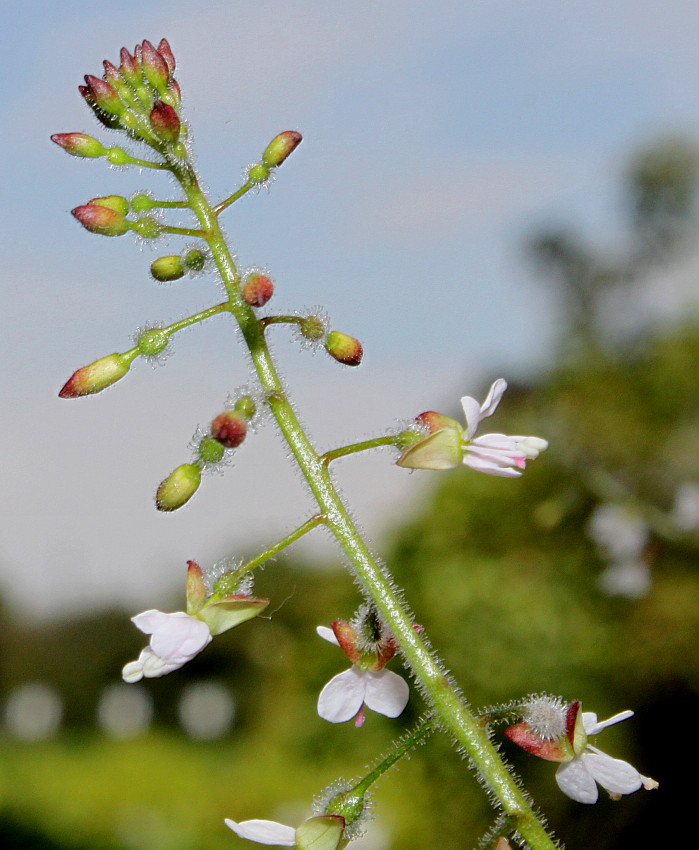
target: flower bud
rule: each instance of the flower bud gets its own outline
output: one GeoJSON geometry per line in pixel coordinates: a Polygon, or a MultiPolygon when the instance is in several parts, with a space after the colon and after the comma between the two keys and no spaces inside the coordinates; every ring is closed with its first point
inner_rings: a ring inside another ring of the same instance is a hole
{"type": "Polygon", "coordinates": [[[181,103],[181,90],[179,84],[176,79],[171,79],[167,89],[162,95],[163,99],[165,99],[175,107],[179,107],[181,103]]]}
{"type": "Polygon", "coordinates": [[[114,211],[124,216],[129,212],[129,203],[125,197],[116,195],[110,195],[93,198],[88,201],[88,205],[94,205],[106,208],[114,211]]]}
{"type": "Polygon", "coordinates": [[[261,307],[269,301],[273,294],[274,288],[272,280],[267,276],[258,272],[251,272],[245,278],[241,292],[244,301],[251,306],[256,307],[261,307]]]}
{"type": "Polygon", "coordinates": [[[78,370],[72,375],[59,392],[59,398],[73,398],[96,393],[102,391],[122,378],[128,371],[132,362],[132,358],[120,354],[114,353],[78,370]]]}
{"type": "Polygon", "coordinates": [[[243,414],[235,410],[222,413],[215,418],[211,425],[211,436],[226,448],[236,448],[244,441],[247,431],[247,419],[243,414]]]}
{"type": "Polygon", "coordinates": [[[90,97],[95,105],[109,114],[117,116],[123,112],[125,107],[117,91],[111,84],[92,75],[86,75],[85,79],[90,97]]]}
{"type": "Polygon", "coordinates": [[[64,133],[51,135],[51,140],[62,148],[69,154],[75,156],[89,158],[95,158],[103,156],[107,153],[107,149],[96,139],[83,133],[64,133]]]}
{"type": "Polygon", "coordinates": [[[220,441],[211,436],[205,436],[200,442],[197,448],[197,453],[199,458],[205,465],[218,463],[223,459],[225,452],[225,448],[220,441]]]}
{"type": "Polygon", "coordinates": [[[71,211],[75,218],[90,232],[107,236],[121,236],[130,229],[130,224],[123,214],[104,206],[96,204],[88,204],[77,207],[71,211]]]}
{"type": "Polygon", "coordinates": [[[110,129],[117,129],[121,127],[119,119],[117,116],[107,113],[100,109],[95,102],[90,90],[87,86],[78,86],[79,92],[91,109],[96,118],[104,126],[110,129]]]}
{"type": "Polygon", "coordinates": [[[181,125],[179,117],[173,107],[157,99],[154,104],[150,113],[149,120],[154,131],[159,138],[166,143],[171,144],[175,143],[179,137],[181,125]]]}
{"type": "Polygon", "coordinates": [[[171,79],[176,67],[176,62],[168,41],[164,38],[162,38],[158,46],[157,51],[166,63],[170,77],[171,79]]]}
{"type": "Polygon", "coordinates": [[[267,146],[262,156],[263,163],[270,167],[276,167],[282,164],[285,160],[294,150],[302,140],[301,134],[295,131],[286,131],[277,135],[267,146]]]}
{"type": "Polygon", "coordinates": [[[148,81],[157,91],[161,92],[166,89],[170,76],[168,66],[165,60],[155,48],[148,40],[143,40],[141,47],[141,62],[144,76],[148,81]]]}
{"type": "Polygon", "coordinates": [[[336,331],[331,331],[328,335],[325,341],[325,349],[335,360],[346,365],[355,366],[360,364],[363,353],[363,349],[361,343],[356,339],[343,333],[336,331]]]}
{"type": "Polygon", "coordinates": [[[270,176],[270,167],[264,163],[259,163],[249,167],[247,178],[250,183],[257,184],[264,183],[270,176]]]}
{"type": "Polygon", "coordinates": [[[161,257],[152,262],[150,269],[151,274],[155,280],[162,282],[167,282],[177,280],[181,278],[186,274],[186,270],[180,256],[175,255],[161,257]]]}
{"type": "Polygon", "coordinates": [[[156,506],[158,510],[167,512],[176,510],[181,507],[192,497],[199,487],[201,482],[201,471],[199,465],[192,463],[187,463],[179,466],[171,472],[169,476],[161,482],[156,493],[156,506]]]}
{"type": "Polygon", "coordinates": [[[140,69],[136,61],[127,48],[123,47],[120,52],[120,58],[121,62],[119,70],[122,76],[128,84],[135,88],[142,83],[140,69]]]}

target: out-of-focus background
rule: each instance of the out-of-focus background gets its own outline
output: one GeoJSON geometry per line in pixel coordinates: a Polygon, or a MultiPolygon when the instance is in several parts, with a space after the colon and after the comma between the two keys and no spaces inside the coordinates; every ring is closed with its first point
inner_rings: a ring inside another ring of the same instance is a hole
{"type": "MultiPolygon", "coordinates": [[[[378,435],[428,408],[459,416],[459,395],[481,395],[499,374],[511,382],[492,429],[547,437],[552,447],[516,482],[469,472],[407,474],[387,451],[341,462],[336,475],[353,509],[475,707],[549,691],[603,715],[632,707],[637,715],[597,742],[660,781],[660,790],[586,807],[563,798],[553,779],[555,766],[504,746],[552,826],[571,850],[642,847],[679,845],[694,787],[684,777],[697,758],[693,726],[699,702],[699,342],[697,220],[699,165],[699,8],[687,2],[556,3],[370,2],[41,2],[30,0],[2,5],[3,334],[3,486],[0,490],[0,846],[49,850],[212,850],[243,845],[223,825],[223,817],[300,821],[313,795],[339,776],[357,776],[422,710],[417,693],[398,722],[370,714],[364,727],[330,727],[314,714],[318,690],[343,665],[339,653],[320,647],[314,626],[353,614],[358,594],[328,540],[309,537],[261,573],[256,587],[275,613],[225,634],[178,674],[132,687],[120,684],[120,668],[144,643],[128,617],[146,608],[181,609],[185,563],[251,555],[306,519],[310,505],[269,423],[241,447],[225,477],[209,477],[187,508],[167,517],[153,510],[152,491],[169,470],[188,459],[191,433],[219,412],[228,393],[248,381],[246,361],[223,318],[176,337],[174,356],[157,371],[140,362],[113,390],[88,400],[59,401],[56,391],[75,368],[129,346],[135,327],[185,316],[219,300],[212,276],[161,286],[148,277],[151,259],[180,249],[177,241],[135,246],[132,238],[103,240],[85,233],[67,212],[93,196],[147,189],[170,198],[174,189],[162,176],[67,157],[47,140],[53,132],[83,131],[119,144],[91,118],[75,87],[124,45],[167,36],[173,47],[199,165],[212,197],[224,197],[277,131],[298,128],[305,138],[269,191],[247,197],[224,215],[242,266],[266,266],[277,282],[269,313],[323,305],[335,327],[363,340],[365,363],[356,371],[298,349],[284,329],[274,329],[274,344],[302,418],[321,449],[378,435]]],[[[447,740],[436,739],[382,782],[364,850],[473,847],[493,820],[485,799],[447,740]]]]}

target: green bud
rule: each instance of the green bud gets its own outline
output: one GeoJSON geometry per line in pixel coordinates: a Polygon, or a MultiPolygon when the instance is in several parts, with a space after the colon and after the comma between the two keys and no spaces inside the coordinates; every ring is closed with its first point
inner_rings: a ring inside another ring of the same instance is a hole
{"type": "Polygon", "coordinates": [[[118,353],[114,353],[98,360],[76,371],[65,384],[59,393],[60,398],[72,398],[97,393],[110,386],[122,378],[128,372],[133,358],[118,353]]]}
{"type": "Polygon", "coordinates": [[[74,156],[90,158],[97,158],[105,155],[107,151],[101,143],[96,139],[83,133],[67,133],[63,134],[55,134],[51,136],[51,140],[58,145],[68,153],[74,156]]]}
{"type": "Polygon", "coordinates": [[[221,461],[225,454],[225,447],[217,440],[210,436],[206,436],[200,442],[198,448],[198,453],[199,457],[204,464],[215,464],[221,461]]]}
{"type": "Polygon", "coordinates": [[[106,158],[111,164],[120,166],[121,165],[125,165],[129,163],[131,159],[129,155],[122,149],[117,147],[107,149],[106,158]]]}
{"type": "Polygon", "coordinates": [[[174,255],[161,257],[152,262],[150,269],[151,274],[155,280],[166,282],[177,280],[181,278],[186,274],[186,270],[180,256],[174,255]]]}
{"type": "Polygon", "coordinates": [[[295,131],[286,131],[279,134],[269,143],[262,156],[263,163],[271,167],[276,167],[282,164],[298,145],[302,140],[301,134],[295,131]]]}
{"type": "Polygon", "coordinates": [[[129,206],[128,201],[124,197],[116,195],[111,195],[109,196],[97,197],[90,200],[87,204],[103,207],[114,211],[125,217],[129,210],[129,206]]]}
{"type": "Polygon", "coordinates": [[[361,361],[363,353],[363,349],[361,343],[356,339],[343,333],[337,331],[333,331],[328,334],[325,343],[325,349],[334,359],[343,364],[353,366],[359,365],[361,361]]]}
{"type": "Polygon", "coordinates": [[[168,512],[176,510],[184,505],[192,497],[199,487],[201,482],[201,469],[197,464],[187,463],[179,466],[161,483],[156,492],[156,506],[158,510],[168,512]]]}

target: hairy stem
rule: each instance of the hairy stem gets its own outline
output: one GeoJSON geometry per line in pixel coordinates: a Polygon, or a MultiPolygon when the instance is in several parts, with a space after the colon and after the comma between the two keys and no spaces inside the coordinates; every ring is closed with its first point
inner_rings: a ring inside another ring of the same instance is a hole
{"type": "Polygon", "coordinates": [[[445,667],[414,628],[413,619],[385,568],[377,562],[352,520],[331,479],[327,462],[317,454],[300,424],[288,399],[265,340],[264,329],[251,308],[242,299],[240,292],[240,276],[219,226],[215,210],[208,204],[190,162],[171,163],[170,168],[179,181],[201,226],[227,292],[231,310],[240,327],[258,377],[273,415],[318,505],[325,524],[338,541],[367,595],[388,625],[434,714],[435,722],[449,733],[470,758],[484,781],[504,810],[517,823],[517,831],[533,850],[555,850],[555,846],[508,767],[502,761],[483,724],[465,705],[445,667]]]}

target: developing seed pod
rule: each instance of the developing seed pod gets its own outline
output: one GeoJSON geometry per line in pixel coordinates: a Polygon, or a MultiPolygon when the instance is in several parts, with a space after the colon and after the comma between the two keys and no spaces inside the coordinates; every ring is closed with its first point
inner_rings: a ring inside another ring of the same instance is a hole
{"type": "Polygon", "coordinates": [[[359,340],[338,331],[331,331],[328,335],[325,341],[325,349],[335,360],[346,365],[355,366],[360,364],[363,354],[363,349],[359,340]]]}
{"type": "Polygon", "coordinates": [[[129,370],[132,359],[121,354],[114,353],[77,370],[64,385],[58,394],[60,398],[73,398],[98,393],[120,380],[129,370]]]}
{"type": "Polygon", "coordinates": [[[81,133],[63,133],[51,135],[51,140],[58,145],[69,154],[74,156],[88,158],[97,158],[103,156],[107,153],[107,149],[96,139],[88,135],[81,133]]]}
{"type": "Polygon", "coordinates": [[[206,254],[198,249],[190,249],[183,255],[183,263],[187,270],[191,272],[198,272],[202,270],[206,263],[206,254]]]}
{"type": "Polygon", "coordinates": [[[199,458],[204,465],[214,465],[220,463],[225,454],[225,446],[218,440],[212,436],[204,436],[197,447],[197,453],[199,458]]]}
{"type": "Polygon", "coordinates": [[[156,493],[156,506],[159,511],[169,512],[176,510],[188,502],[200,486],[201,480],[201,469],[197,464],[187,463],[179,466],[165,479],[160,484],[156,493]]]}
{"type": "Polygon", "coordinates": [[[260,272],[250,272],[245,278],[241,291],[242,296],[245,302],[251,306],[256,307],[261,307],[269,301],[273,294],[274,288],[272,280],[266,275],[260,272]]]}

